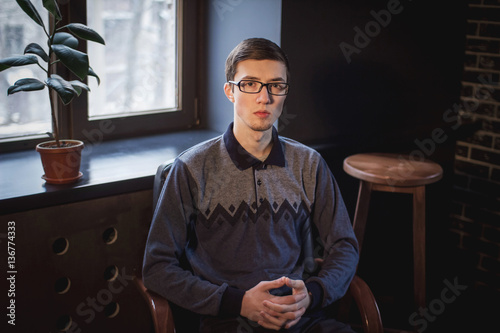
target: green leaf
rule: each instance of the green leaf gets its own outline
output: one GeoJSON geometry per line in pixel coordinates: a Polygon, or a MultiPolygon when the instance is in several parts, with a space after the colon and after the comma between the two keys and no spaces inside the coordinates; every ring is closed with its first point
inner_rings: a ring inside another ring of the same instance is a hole
{"type": "Polygon", "coordinates": [[[26,79],[21,79],[15,82],[14,85],[9,87],[8,90],[8,95],[10,95],[20,91],[32,91],[41,90],[45,88],[45,84],[37,79],[31,78],[24,78],[26,79]]]}
{"type": "Polygon", "coordinates": [[[43,27],[45,30],[45,27],[42,19],[38,12],[30,0],[16,0],[16,1],[23,11],[32,19],[39,25],[43,27]]]}
{"type": "Polygon", "coordinates": [[[38,44],[34,43],[29,43],[31,44],[27,45],[24,51],[25,54],[35,54],[39,56],[46,62],[50,61],[49,60],[49,57],[42,47],[38,44]]]}
{"type": "Polygon", "coordinates": [[[43,6],[53,15],[56,20],[56,21],[60,21],[62,18],[62,16],[59,10],[56,0],[43,0],[43,6]]]}
{"type": "Polygon", "coordinates": [[[74,97],[78,96],[78,93],[69,82],[65,80],[61,77],[57,75],[53,74],[51,77],[46,80],[46,85],[55,90],[65,105],[69,104],[73,99],[74,97]]]}
{"type": "Polygon", "coordinates": [[[65,45],[61,44],[51,45],[53,51],[62,63],[72,72],[76,75],[83,81],[87,76],[89,67],[89,62],[87,54],[73,49],[65,45]]]}
{"type": "Polygon", "coordinates": [[[78,23],[71,23],[67,25],[61,28],[61,29],[65,27],[67,28],[78,37],[82,38],[83,39],[95,42],[105,45],[105,41],[104,40],[97,32],[90,28],[85,25],[78,23]]]}
{"type": "Polygon", "coordinates": [[[3,59],[0,60],[0,72],[11,67],[28,65],[30,64],[34,64],[38,63],[38,59],[36,56],[32,55],[23,55],[21,56],[10,57],[3,59]]]}
{"type": "Polygon", "coordinates": [[[53,44],[62,44],[67,46],[73,49],[77,49],[79,43],[78,39],[69,33],[63,32],[59,32],[54,35],[53,44]]]}
{"type": "Polygon", "coordinates": [[[92,76],[96,78],[98,85],[100,85],[100,78],[98,76],[91,67],[89,67],[88,74],[90,76],[92,76]]]}
{"type": "Polygon", "coordinates": [[[75,80],[68,82],[73,86],[79,97],[83,89],[90,91],[90,88],[84,83],[80,81],[75,80]]]}

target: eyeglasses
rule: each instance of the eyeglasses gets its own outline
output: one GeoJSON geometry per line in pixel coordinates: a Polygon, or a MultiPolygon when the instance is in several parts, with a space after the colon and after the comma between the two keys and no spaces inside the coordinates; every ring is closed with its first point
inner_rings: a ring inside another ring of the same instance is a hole
{"type": "Polygon", "coordinates": [[[251,80],[242,80],[238,82],[232,81],[228,81],[228,82],[237,86],[241,92],[251,94],[255,94],[260,93],[263,87],[267,87],[268,94],[280,96],[287,95],[289,88],[289,84],[281,82],[262,83],[262,82],[251,80]]]}

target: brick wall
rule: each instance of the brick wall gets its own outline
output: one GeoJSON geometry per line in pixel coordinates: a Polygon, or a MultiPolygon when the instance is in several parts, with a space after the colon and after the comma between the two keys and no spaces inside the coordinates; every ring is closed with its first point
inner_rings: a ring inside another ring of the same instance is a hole
{"type": "Polygon", "coordinates": [[[500,72],[500,0],[469,0],[463,83],[461,102],[462,127],[466,133],[458,138],[456,153],[454,190],[454,204],[452,233],[456,238],[457,246],[470,262],[473,268],[472,277],[476,288],[500,291],[500,86],[499,82],[500,72]]]}

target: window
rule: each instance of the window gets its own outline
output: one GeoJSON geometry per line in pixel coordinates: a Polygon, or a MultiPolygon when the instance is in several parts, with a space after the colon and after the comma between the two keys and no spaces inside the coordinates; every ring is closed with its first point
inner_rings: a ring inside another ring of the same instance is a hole
{"type": "Polygon", "coordinates": [[[110,116],[124,116],[140,113],[150,113],[159,110],[177,110],[179,105],[178,100],[178,90],[177,62],[178,57],[176,19],[179,9],[175,0],[87,0],[87,21],[88,25],[104,32],[107,47],[94,43],[88,43],[88,52],[90,59],[96,59],[91,66],[100,76],[103,83],[99,88],[95,79],[89,82],[92,92],[89,96],[89,119],[110,116]]]}
{"type": "MultiPolygon", "coordinates": [[[[87,0],[63,2],[60,7],[64,20],[71,16],[71,21],[85,23],[104,37],[106,46],[91,42],[87,44],[81,41],[80,50],[88,52],[91,66],[101,80],[99,87],[94,77],[87,78],[91,93],[84,93],[67,106],[60,104],[58,113],[62,136],[91,141],[134,136],[188,128],[197,124],[198,118],[196,106],[197,86],[197,12],[196,1],[183,0],[87,0]]],[[[39,92],[19,93],[0,99],[0,141],[23,141],[47,139],[46,132],[50,132],[50,114],[46,89],[39,92]],[[37,110],[22,108],[23,103],[37,110]]],[[[20,10],[16,2],[0,0],[2,8],[2,23],[0,33],[1,58],[22,53],[24,46],[33,40],[44,46],[44,35],[34,35],[34,31],[42,30],[20,10]]],[[[0,73],[0,93],[6,92],[7,87],[13,83],[13,77],[27,74],[23,73],[14,74],[10,69],[0,73]]],[[[45,13],[40,0],[31,0],[41,13],[45,13]]]]}
{"type": "MultiPolygon", "coordinates": [[[[41,69],[34,65],[15,68],[0,72],[0,140],[13,137],[22,138],[31,134],[43,134],[50,131],[51,126],[50,122],[49,99],[46,90],[27,93],[18,93],[7,97],[7,88],[20,78],[29,77],[43,77],[44,73],[41,69]]],[[[31,42],[38,42],[41,46],[45,40],[44,32],[21,10],[15,1],[0,0],[0,50],[0,58],[4,58],[22,54],[25,46],[31,42]]],[[[34,2],[38,10],[42,10],[41,0],[34,2]]],[[[45,17],[45,25],[49,20],[45,17]]]]}

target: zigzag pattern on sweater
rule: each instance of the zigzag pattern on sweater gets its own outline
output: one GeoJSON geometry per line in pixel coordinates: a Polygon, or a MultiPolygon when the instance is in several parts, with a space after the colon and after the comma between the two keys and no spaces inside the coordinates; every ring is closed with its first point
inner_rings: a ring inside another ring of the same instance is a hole
{"type": "Polygon", "coordinates": [[[233,226],[239,222],[251,222],[255,223],[260,219],[267,221],[271,220],[278,223],[283,217],[284,221],[305,219],[312,212],[303,200],[299,204],[295,203],[291,204],[286,200],[280,205],[275,202],[272,205],[266,198],[259,206],[254,202],[250,205],[243,200],[237,209],[233,204],[227,208],[223,207],[220,203],[213,210],[207,209],[205,212],[198,214],[197,221],[203,224],[206,228],[210,228],[215,223],[221,224],[228,223],[233,226]]]}

